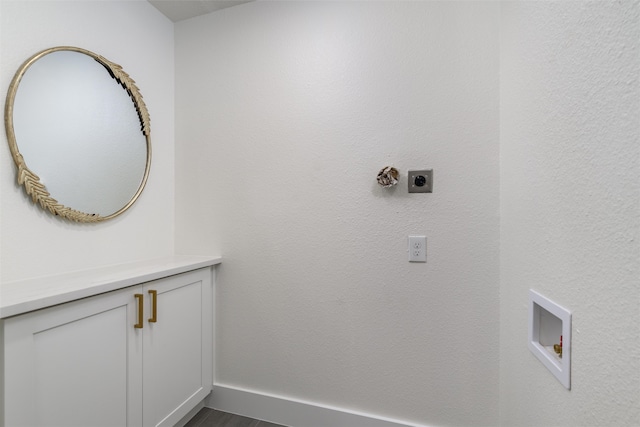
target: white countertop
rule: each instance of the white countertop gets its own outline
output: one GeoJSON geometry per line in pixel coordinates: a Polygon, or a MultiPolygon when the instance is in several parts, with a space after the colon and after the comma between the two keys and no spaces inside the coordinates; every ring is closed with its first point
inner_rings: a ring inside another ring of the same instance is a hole
{"type": "Polygon", "coordinates": [[[213,266],[222,262],[222,257],[202,256],[173,256],[169,257],[110,266],[65,274],[4,283],[0,284],[0,319],[55,305],[135,285],[196,269],[213,266]]]}

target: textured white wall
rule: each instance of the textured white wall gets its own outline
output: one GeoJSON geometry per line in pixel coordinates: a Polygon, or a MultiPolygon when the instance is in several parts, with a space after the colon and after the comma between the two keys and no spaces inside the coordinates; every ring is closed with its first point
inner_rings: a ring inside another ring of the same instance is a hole
{"type": "MultiPolygon", "coordinates": [[[[638,1],[618,2],[527,2],[481,3],[399,2],[253,3],[177,24],[177,177],[176,246],[179,252],[220,253],[226,257],[220,272],[218,374],[224,383],[419,422],[443,425],[497,425],[499,355],[501,425],[640,425],[639,248],[640,235],[638,1]],[[566,391],[526,349],[527,289],[534,288],[574,311],[572,391],[566,391]],[[434,167],[435,194],[407,195],[403,186],[387,192],[374,185],[375,172],[386,163],[401,168],[434,167]],[[406,236],[414,232],[429,236],[429,264],[406,263],[406,236]],[[501,175],[501,305],[498,310],[498,171],[501,175]],[[500,165],[498,169],[498,120],[500,116],[500,165]]],[[[173,25],[144,1],[120,2],[0,1],[0,76],[4,92],[20,62],[39,49],[69,43],[97,52],[122,65],[138,82],[152,115],[154,158],[149,184],[138,203],[122,217],[96,227],[63,223],[34,208],[15,184],[14,169],[5,138],[0,155],[0,267],[5,281],[169,254],[173,249],[173,25]]]]}
{"type": "Polygon", "coordinates": [[[74,45],[93,51],[121,65],[137,82],[151,114],[153,155],[151,172],[145,191],[130,210],[116,219],[97,225],[81,225],[60,221],[35,206],[16,183],[15,170],[3,131],[0,151],[0,170],[1,246],[2,281],[8,281],[172,254],[174,247],[174,108],[173,89],[174,81],[173,24],[146,1],[19,1],[1,0],[0,4],[1,14],[1,53],[0,74],[2,93],[5,94],[13,75],[23,61],[40,50],[59,45],[74,45]]]}
{"type": "Polygon", "coordinates": [[[488,2],[253,2],[176,24],[176,240],[178,252],[221,253],[225,260],[219,271],[217,367],[220,383],[423,423],[442,425],[495,425],[498,421],[498,202],[498,105],[499,3],[488,2]],[[430,195],[408,195],[404,178],[395,190],[383,190],[374,182],[378,170],[389,163],[403,171],[423,167],[435,169],[435,192],[430,195]],[[428,235],[428,264],[408,264],[405,239],[411,233],[428,235]]]}
{"type": "Polygon", "coordinates": [[[640,290],[638,286],[640,251],[640,95],[639,76],[640,4],[636,1],[613,2],[503,2],[501,22],[501,319],[501,423],[506,426],[615,426],[640,426],[640,290]],[[534,288],[573,312],[571,392],[565,389],[527,349],[527,289],[534,288]]]}

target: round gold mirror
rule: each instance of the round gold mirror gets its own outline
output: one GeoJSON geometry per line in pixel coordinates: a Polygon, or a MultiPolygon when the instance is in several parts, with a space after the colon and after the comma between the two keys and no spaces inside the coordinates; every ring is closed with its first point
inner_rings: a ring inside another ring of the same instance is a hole
{"type": "Polygon", "coordinates": [[[23,63],[16,73],[9,87],[5,107],[5,127],[12,156],[16,165],[18,182],[35,203],[54,215],[76,222],[98,222],[113,218],[128,209],[140,195],[148,178],[151,157],[150,118],[141,94],[133,79],[118,65],[90,51],[75,47],[64,46],[51,48],[37,53],[23,63]]]}

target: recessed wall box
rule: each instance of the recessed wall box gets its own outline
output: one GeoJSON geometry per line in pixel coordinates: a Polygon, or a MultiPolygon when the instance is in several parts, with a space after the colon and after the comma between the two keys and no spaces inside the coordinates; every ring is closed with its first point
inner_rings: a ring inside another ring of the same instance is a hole
{"type": "Polygon", "coordinates": [[[566,388],[570,389],[571,334],[571,313],[567,310],[535,291],[529,290],[529,327],[528,346],[530,350],[566,388]]]}

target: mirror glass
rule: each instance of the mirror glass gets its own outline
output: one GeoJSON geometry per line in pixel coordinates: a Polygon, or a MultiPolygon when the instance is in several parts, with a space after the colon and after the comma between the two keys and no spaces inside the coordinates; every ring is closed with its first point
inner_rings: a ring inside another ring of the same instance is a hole
{"type": "Polygon", "coordinates": [[[18,180],[37,203],[54,214],[76,221],[93,222],[112,218],[127,209],[139,195],[147,179],[150,160],[149,120],[147,111],[135,82],[116,64],[81,48],[60,47],[41,52],[25,62],[14,78],[7,99],[5,119],[9,141],[18,170],[18,180]],[[40,188],[45,190],[46,196],[40,195],[40,188]]]}

